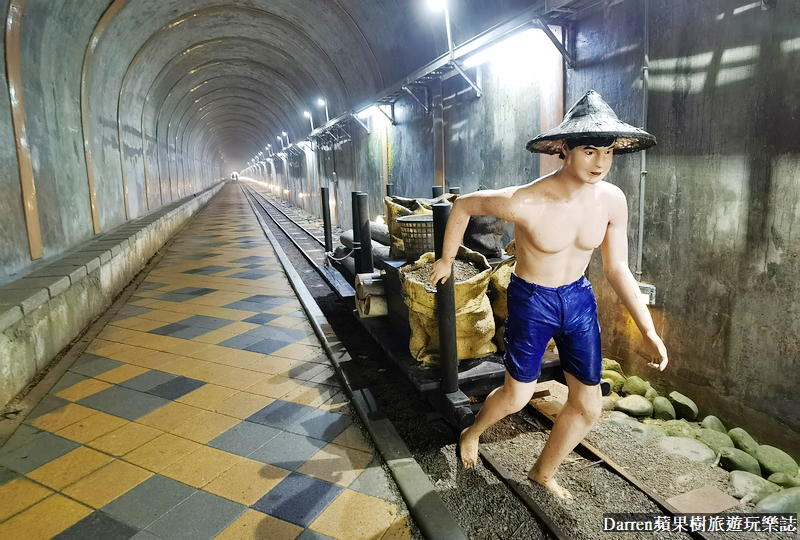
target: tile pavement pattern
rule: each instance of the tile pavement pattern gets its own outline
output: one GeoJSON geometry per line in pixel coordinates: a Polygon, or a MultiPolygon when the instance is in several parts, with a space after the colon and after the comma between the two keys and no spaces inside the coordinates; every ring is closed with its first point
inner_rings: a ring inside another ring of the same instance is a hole
{"type": "Polygon", "coordinates": [[[252,212],[237,185],[227,185],[183,232],[112,322],[99,335],[0,450],[0,538],[119,539],[285,539],[392,540],[411,539],[408,524],[370,442],[364,438],[340,385],[252,212]]]}

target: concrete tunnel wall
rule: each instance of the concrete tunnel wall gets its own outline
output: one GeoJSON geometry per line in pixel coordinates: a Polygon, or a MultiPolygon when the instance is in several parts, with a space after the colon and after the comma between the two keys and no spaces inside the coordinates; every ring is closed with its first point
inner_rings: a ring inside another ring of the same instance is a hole
{"type": "MultiPolygon", "coordinates": [[[[29,153],[41,229],[42,258],[32,257],[21,188],[26,156],[15,149],[14,100],[0,92],[1,171],[0,182],[0,283],[17,279],[92,237],[205,188],[270,146],[280,148],[276,136],[285,130],[293,144],[307,136],[310,126],[302,111],[309,110],[317,127],[325,121],[325,112],[314,103],[319,96],[327,99],[331,119],[348,111],[447,51],[443,17],[431,14],[422,0],[248,1],[0,0],[1,11],[19,22],[19,46],[4,44],[3,62],[19,57],[29,153]]],[[[798,244],[793,235],[800,195],[797,152],[800,14],[791,2],[768,2],[749,10],[744,0],[702,2],[649,0],[650,69],[648,128],[660,142],[648,155],[642,280],[656,284],[659,304],[651,309],[670,352],[671,366],[660,375],[646,369],[638,356],[639,334],[602,277],[598,253],[588,269],[598,295],[606,354],[622,360],[628,372],[641,374],[664,389],[676,389],[696,399],[704,413],[713,413],[800,457],[800,418],[798,352],[798,244]]],[[[567,107],[588,89],[597,89],[624,120],[639,126],[644,122],[642,85],[644,0],[616,0],[573,23],[576,69],[565,69],[553,46],[539,48],[516,65],[487,64],[469,73],[480,79],[485,95],[480,99],[458,75],[430,85],[442,106],[428,114],[408,95],[395,102],[395,126],[378,115],[368,121],[370,134],[353,121],[347,125],[351,140],[306,147],[305,152],[259,166],[258,178],[289,190],[288,199],[312,213],[320,213],[319,185],[330,185],[337,201],[334,217],[343,229],[351,226],[350,191],[369,192],[370,215],[382,214],[386,182],[401,196],[426,196],[443,170],[445,187],[460,186],[463,192],[523,183],[553,169],[559,161],[523,150],[530,137],[557,123],[567,107]],[[433,115],[441,115],[444,163],[436,163],[433,115]]],[[[454,42],[458,45],[539,1],[450,2],[454,42]]],[[[619,156],[608,179],[622,188],[629,200],[629,245],[631,268],[636,264],[640,155],[619,156]]],[[[1,73],[10,87],[11,62],[1,73]]]]}

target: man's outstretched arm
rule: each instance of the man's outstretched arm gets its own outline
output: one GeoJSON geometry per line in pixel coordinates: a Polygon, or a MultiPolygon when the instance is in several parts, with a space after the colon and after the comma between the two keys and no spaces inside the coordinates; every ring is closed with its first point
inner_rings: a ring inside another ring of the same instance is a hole
{"type": "Polygon", "coordinates": [[[646,353],[649,357],[649,365],[663,371],[667,365],[668,361],[667,352],[663,342],[656,332],[653,321],[647,306],[642,303],[639,297],[639,287],[628,266],[627,231],[627,201],[621,191],[615,191],[611,194],[611,207],[609,215],[609,223],[605,237],[601,247],[605,275],[611,286],[629,312],[643,336],[646,353]]]}
{"type": "Polygon", "coordinates": [[[508,213],[508,202],[514,191],[513,187],[501,190],[485,190],[463,195],[457,198],[450,213],[445,234],[441,258],[436,261],[432,270],[429,280],[432,284],[444,283],[450,276],[452,264],[456,256],[471,216],[480,215],[494,215],[510,221],[508,213]]]}

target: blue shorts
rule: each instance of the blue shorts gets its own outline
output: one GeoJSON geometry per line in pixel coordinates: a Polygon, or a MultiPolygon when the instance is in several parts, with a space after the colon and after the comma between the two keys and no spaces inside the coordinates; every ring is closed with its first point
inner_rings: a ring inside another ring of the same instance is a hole
{"type": "Polygon", "coordinates": [[[534,381],[540,376],[542,360],[548,342],[552,337],[557,344],[562,370],[590,387],[600,383],[602,369],[602,354],[596,301],[591,284],[586,277],[582,277],[573,283],[556,288],[544,287],[526,281],[512,273],[508,291],[508,315],[504,337],[506,346],[505,365],[508,372],[515,380],[525,383],[534,381]]]}

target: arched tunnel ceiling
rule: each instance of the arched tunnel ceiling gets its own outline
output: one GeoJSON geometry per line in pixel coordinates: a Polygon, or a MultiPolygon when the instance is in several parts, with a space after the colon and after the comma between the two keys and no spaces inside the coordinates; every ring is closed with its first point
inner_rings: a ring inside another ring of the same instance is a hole
{"type": "MultiPolygon", "coordinates": [[[[191,156],[198,161],[229,159],[241,167],[246,160],[277,141],[276,136],[285,130],[294,143],[306,136],[311,127],[302,112],[311,111],[316,126],[325,121],[325,111],[314,103],[321,97],[327,100],[331,117],[344,113],[446,51],[443,17],[430,11],[426,0],[308,0],[192,1],[174,0],[108,1],[108,11],[117,10],[95,48],[90,84],[119,89],[118,112],[110,100],[93,98],[94,114],[102,119],[119,115],[119,121],[139,133],[144,152],[161,165],[170,160],[170,152],[191,156]]],[[[450,2],[455,42],[466,40],[512,14],[531,5],[523,0],[450,2]]]]}

